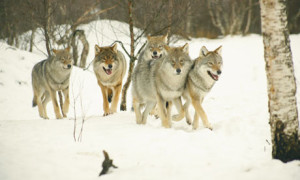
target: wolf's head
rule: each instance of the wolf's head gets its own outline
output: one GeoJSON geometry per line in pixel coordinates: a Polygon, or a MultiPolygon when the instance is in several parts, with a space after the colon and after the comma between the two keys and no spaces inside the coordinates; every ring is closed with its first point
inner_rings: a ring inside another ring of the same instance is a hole
{"type": "Polygon", "coordinates": [[[163,36],[147,36],[147,44],[145,48],[144,54],[146,59],[148,60],[153,59],[157,59],[162,57],[163,55],[164,57],[165,51],[164,47],[167,43],[168,39],[168,34],[167,34],[163,36]]]}
{"type": "Polygon", "coordinates": [[[200,51],[200,55],[199,56],[196,60],[197,62],[198,60],[201,65],[200,67],[199,65],[199,70],[201,74],[208,76],[214,80],[215,81],[217,81],[222,72],[223,61],[221,56],[222,46],[219,47],[213,51],[208,51],[206,47],[204,46],[203,46],[200,51]]]}
{"type": "Polygon", "coordinates": [[[70,49],[68,46],[68,48],[61,50],[56,50],[54,49],[52,50],[54,54],[54,58],[51,60],[57,65],[55,66],[60,67],[64,70],[71,70],[73,65],[73,61],[70,53],[70,49]]]}
{"type": "Polygon", "coordinates": [[[166,45],[164,46],[165,50],[166,48],[167,54],[164,60],[164,64],[165,64],[164,68],[170,73],[176,75],[187,74],[190,68],[192,63],[190,58],[189,55],[189,47],[187,43],[184,46],[180,47],[170,47],[166,45]]]}
{"type": "Polygon", "coordinates": [[[100,47],[97,45],[95,45],[95,54],[94,63],[94,67],[99,68],[99,71],[104,71],[108,76],[114,73],[118,67],[119,65],[118,52],[117,48],[117,44],[114,44],[114,45],[107,47],[100,47]]]}

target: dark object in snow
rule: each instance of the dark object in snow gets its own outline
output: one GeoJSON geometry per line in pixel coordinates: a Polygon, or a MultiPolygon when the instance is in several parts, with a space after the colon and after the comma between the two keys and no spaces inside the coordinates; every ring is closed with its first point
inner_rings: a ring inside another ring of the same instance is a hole
{"type": "Polygon", "coordinates": [[[104,149],[103,152],[105,158],[102,164],[102,168],[103,168],[99,175],[99,176],[103,175],[107,173],[110,167],[117,168],[119,168],[113,164],[113,160],[109,158],[109,155],[108,154],[104,149]]]}

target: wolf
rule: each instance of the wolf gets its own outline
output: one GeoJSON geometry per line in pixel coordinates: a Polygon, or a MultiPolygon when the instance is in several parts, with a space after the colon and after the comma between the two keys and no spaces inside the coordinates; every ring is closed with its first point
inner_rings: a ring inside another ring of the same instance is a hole
{"type": "MultiPolygon", "coordinates": [[[[133,105],[136,117],[137,124],[145,124],[149,113],[155,106],[158,103],[158,110],[160,119],[161,118],[163,126],[168,128],[171,127],[170,118],[170,111],[173,100],[176,106],[176,107],[181,105],[181,102],[179,98],[182,94],[184,89],[184,86],[188,72],[192,64],[191,60],[188,53],[188,44],[183,45],[185,46],[179,47],[170,47],[166,45],[164,47],[166,51],[165,57],[152,62],[148,61],[143,62],[138,66],[136,67],[132,77],[133,86],[132,91],[133,101],[133,105]],[[145,104],[145,109],[143,113],[141,113],[141,107],[145,104]]],[[[177,108],[179,109],[183,107],[177,108]]]]}
{"type": "Polygon", "coordinates": [[[73,61],[71,57],[72,57],[70,53],[70,47],[62,50],[58,50],[52,49],[54,55],[49,57],[49,58],[38,63],[33,67],[32,74],[32,84],[34,97],[33,98],[33,106],[34,108],[37,104],[40,117],[45,119],[49,119],[46,110],[47,103],[52,100],[53,105],[55,114],[57,119],[61,119],[62,117],[66,117],[69,109],[69,82],[72,69],[73,65],[73,61]],[[64,95],[65,100],[62,104],[62,115],[61,115],[56,97],[56,91],[60,92],[62,91],[64,95]]]}
{"type": "MultiPolygon", "coordinates": [[[[168,34],[164,35],[156,36],[147,36],[147,42],[145,47],[141,53],[138,58],[138,62],[135,69],[144,69],[143,72],[146,73],[150,71],[150,62],[154,61],[152,60],[157,60],[164,57],[166,53],[164,46],[167,45],[168,38],[168,34]],[[145,66],[144,62],[146,61],[146,62],[150,61],[148,65],[145,66]]],[[[152,115],[158,116],[157,112],[157,108],[153,108],[151,112],[149,113],[152,115]]],[[[145,77],[149,77],[147,76],[142,76],[145,77]]]]}
{"type": "Polygon", "coordinates": [[[147,42],[145,47],[141,53],[138,58],[138,62],[141,62],[151,60],[156,60],[163,57],[165,53],[165,51],[164,46],[167,45],[168,38],[168,34],[161,36],[147,36],[147,42]]]}
{"type": "Polygon", "coordinates": [[[181,114],[173,116],[174,121],[181,120],[185,116],[188,124],[191,124],[191,119],[189,115],[188,109],[191,102],[195,110],[193,125],[193,129],[197,129],[199,126],[199,116],[201,117],[204,127],[208,128],[211,130],[213,129],[212,125],[208,122],[207,116],[201,104],[206,96],[210,91],[218,79],[222,72],[223,62],[222,55],[221,57],[222,45],[213,51],[208,51],[204,45],[200,51],[199,57],[194,60],[193,68],[190,71],[187,78],[187,82],[186,87],[184,91],[183,96],[186,101],[184,105],[184,114],[181,110],[181,114]]]}
{"type": "Polygon", "coordinates": [[[97,45],[95,45],[95,56],[93,62],[93,69],[97,79],[98,84],[101,89],[102,94],[103,98],[103,108],[104,112],[103,117],[116,112],[120,93],[122,88],[122,82],[126,72],[127,66],[125,58],[123,54],[117,48],[117,44],[113,44],[115,45],[104,47],[100,47],[97,45]],[[109,101],[111,101],[111,107],[109,107],[109,101]]]}

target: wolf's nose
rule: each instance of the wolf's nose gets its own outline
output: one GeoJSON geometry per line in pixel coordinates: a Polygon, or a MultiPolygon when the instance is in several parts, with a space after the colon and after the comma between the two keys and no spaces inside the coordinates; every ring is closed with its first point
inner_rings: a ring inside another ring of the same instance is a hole
{"type": "Polygon", "coordinates": [[[177,70],[176,68],[176,72],[179,74],[181,71],[182,70],[178,68],[177,70]]]}
{"type": "Polygon", "coordinates": [[[107,66],[111,69],[112,68],[112,64],[110,64],[107,66]]]}
{"type": "Polygon", "coordinates": [[[71,68],[71,64],[69,64],[66,66],[70,69],[71,68]]]}
{"type": "Polygon", "coordinates": [[[157,55],[157,51],[154,51],[153,54],[156,55],[157,55]]]}
{"type": "Polygon", "coordinates": [[[217,73],[219,75],[222,73],[221,70],[218,70],[217,73]]]}

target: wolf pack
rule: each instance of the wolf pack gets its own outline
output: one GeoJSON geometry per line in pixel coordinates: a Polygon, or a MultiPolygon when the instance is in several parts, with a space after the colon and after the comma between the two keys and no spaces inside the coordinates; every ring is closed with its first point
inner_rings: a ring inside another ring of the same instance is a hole
{"type": "MultiPolygon", "coordinates": [[[[203,99],[210,91],[218,79],[222,72],[223,61],[221,56],[222,46],[210,51],[204,46],[200,49],[199,55],[196,59],[192,60],[189,55],[189,46],[187,43],[182,46],[172,46],[168,45],[168,35],[160,36],[147,36],[147,43],[143,50],[139,56],[131,77],[132,85],[132,101],[137,124],[146,124],[149,114],[155,115],[161,119],[162,126],[166,128],[171,128],[172,121],[180,121],[185,118],[187,123],[195,129],[199,128],[199,116],[205,128],[213,129],[202,106],[203,99]],[[191,104],[195,111],[193,120],[189,113],[189,108],[191,104]],[[172,104],[176,106],[177,114],[172,115],[172,104]]],[[[39,116],[45,119],[49,119],[46,109],[48,102],[52,101],[56,118],[60,119],[67,116],[70,102],[69,93],[70,77],[73,65],[72,57],[70,53],[70,48],[58,50],[53,49],[53,55],[47,59],[41,61],[34,66],[32,72],[33,102],[33,107],[38,106],[39,116]],[[57,94],[59,95],[60,101],[57,100],[57,94]]],[[[118,101],[121,93],[123,80],[127,70],[126,60],[122,52],[117,49],[116,43],[111,46],[100,47],[95,44],[95,56],[92,62],[95,76],[102,93],[103,101],[103,117],[117,112],[118,101]]]]}

